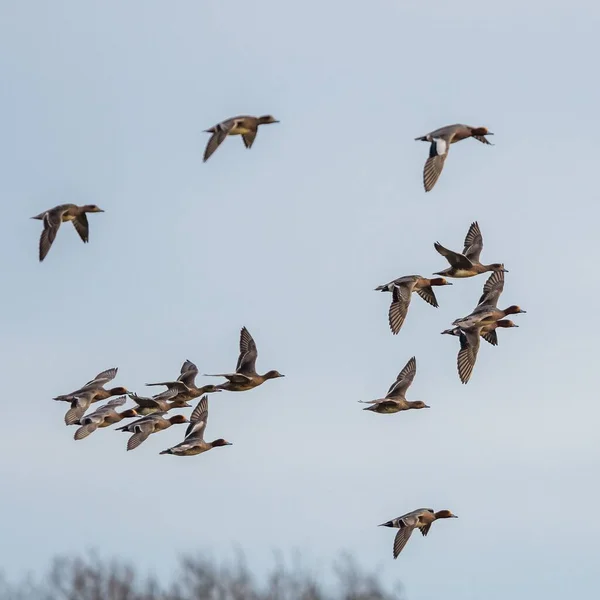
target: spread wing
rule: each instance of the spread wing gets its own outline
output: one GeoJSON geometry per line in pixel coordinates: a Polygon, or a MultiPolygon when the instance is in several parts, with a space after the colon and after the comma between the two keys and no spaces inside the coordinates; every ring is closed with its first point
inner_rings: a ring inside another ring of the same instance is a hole
{"type": "Polygon", "coordinates": [[[479,262],[480,255],[483,247],[483,238],[479,226],[477,222],[473,222],[470,227],[464,241],[464,248],[463,253],[465,257],[474,262],[479,262]]]}
{"type": "Polygon", "coordinates": [[[480,142],[485,144],[488,145],[493,145],[485,136],[473,135],[472,137],[480,142]]]}
{"type": "Polygon", "coordinates": [[[461,330],[460,337],[460,343],[461,347],[457,357],[457,368],[460,380],[464,385],[468,382],[472,374],[475,364],[480,343],[479,330],[475,329],[470,329],[467,331],[461,330]]]}
{"type": "Polygon", "coordinates": [[[100,387],[107,383],[115,378],[118,370],[118,368],[112,368],[104,371],[96,375],[94,379],[85,384],[84,388],[95,387],[100,387]]]}
{"type": "Polygon", "coordinates": [[[246,328],[247,327],[243,327],[240,334],[240,353],[236,367],[236,371],[237,373],[254,375],[256,373],[255,369],[255,365],[257,357],[257,347],[252,337],[246,328]]]}
{"type": "Polygon", "coordinates": [[[494,271],[489,277],[483,287],[483,292],[478,302],[477,307],[485,306],[496,307],[500,296],[503,291],[504,285],[504,271],[494,271]]]}
{"type": "Polygon", "coordinates": [[[62,221],[62,212],[56,212],[50,211],[44,214],[43,223],[44,228],[41,234],[39,244],[39,261],[42,262],[47,255],[56,237],[62,221]]]}
{"type": "Polygon", "coordinates": [[[89,240],[89,227],[87,217],[85,213],[80,213],[72,222],[75,229],[78,234],[84,243],[87,243],[89,240]]]}
{"type": "Polygon", "coordinates": [[[190,423],[186,431],[185,440],[203,440],[208,417],[208,396],[203,396],[193,411],[190,417],[190,423]]]}
{"type": "Polygon", "coordinates": [[[470,269],[472,266],[472,262],[465,256],[456,252],[450,250],[446,248],[437,242],[435,242],[434,246],[438,253],[445,257],[451,266],[461,269],[470,269]]]}
{"type": "Polygon", "coordinates": [[[442,172],[449,149],[449,144],[444,138],[434,138],[431,144],[429,157],[426,161],[423,173],[423,179],[424,187],[426,192],[430,191],[434,186],[442,172]]]}
{"type": "Polygon", "coordinates": [[[498,346],[498,342],[496,330],[493,330],[486,333],[482,333],[481,336],[484,340],[494,346],[498,346]]]}
{"type": "Polygon", "coordinates": [[[403,523],[395,536],[393,550],[393,556],[396,560],[400,553],[403,549],[408,541],[414,529],[414,526],[407,526],[403,523]]]}
{"type": "Polygon", "coordinates": [[[399,374],[395,382],[391,385],[385,398],[404,397],[407,390],[413,382],[416,372],[417,367],[416,362],[416,358],[412,356],[399,374]]]}
{"type": "Polygon", "coordinates": [[[250,149],[252,146],[256,137],[258,129],[257,131],[252,131],[244,134],[242,135],[242,139],[244,144],[247,149],[250,149]]]}
{"type": "Polygon", "coordinates": [[[423,288],[416,290],[416,293],[426,302],[434,307],[438,308],[438,303],[434,292],[432,286],[428,286],[423,288]]]}
{"type": "Polygon", "coordinates": [[[227,132],[222,124],[220,124],[213,129],[215,129],[208,142],[204,153],[203,162],[206,162],[223,142],[226,138],[228,133],[227,132]]]}
{"type": "Polygon", "coordinates": [[[388,317],[390,329],[394,335],[398,334],[406,317],[410,303],[411,297],[411,291],[405,286],[394,286],[392,293],[392,302],[390,305],[388,317]]]}
{"type": "Polygon", "coordinates": [[[186,360],[181,367],[180,376],[178,377],[178,381],[182,382],[189,388],[195,388],[195,379],[199,372],[197,367],[192,361],[186,360]]]}

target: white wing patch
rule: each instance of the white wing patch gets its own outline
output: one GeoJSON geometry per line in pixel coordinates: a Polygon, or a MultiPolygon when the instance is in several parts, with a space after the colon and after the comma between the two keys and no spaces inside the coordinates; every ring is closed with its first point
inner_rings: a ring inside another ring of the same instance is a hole
{"type": "Polygon", "coordinates": [[[434,138],[434,139],[436,150],[437,155],[440,156],[444,155],[447,153],[448,145],[446,141],[444,139],[440,138],[434,138]]]}

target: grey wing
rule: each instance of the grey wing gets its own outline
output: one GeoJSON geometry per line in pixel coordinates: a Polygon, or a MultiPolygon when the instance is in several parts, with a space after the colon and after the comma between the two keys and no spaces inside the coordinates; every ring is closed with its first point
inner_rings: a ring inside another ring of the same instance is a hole
{"type": "Polygon", "coordinates": [[[243,374],[246,373],[255,374],[255,365],[257,357],[257,347],[251,335],[245,327],[243,327],[240,334],[240,353],[236,367],[236,372],[243,374]]]}
{"type": "Polygon", "coordinates": [[[242,135],[242,139],[244,144],[247,149],[251,148],[253,144],[257,134],[257,130],[242,135]]]}
{"type": "Polygon", "coordinates": [[[178,389],[172,388],[152,397],[152,400],[156,401],[161,400],[171,400],[175,398],[179,393],[178,389]]]}
{"type": "Polygon", "coordinates": [[[116,407],[121,406],[126,403],[127,399],[127,396],[120,396],[120,397],[113,399],[109,401],[103,406],[102,405],[101,409],[112,408],[116,407]]]}
{"type": "Polygon", "coordinates": [[[403,524],[397,533],[394,540],[393,553],[393,558],[396,559],[405,546],[409,539],[414,529],[414,526],[407,526],[403,524]]]}
{"type": "Polygon", "coordinates": [[[438,308],[438,303],[434,292],[432,287],[428,286],[417,290],[416,293],[426,302],[434,307],[438,308]]]}
{"type": "Polygon", "coordinates": [[[131,399],[137,403],[139,407],[144,408],[159,408],[159,404],[154,398],[144,397],[139,396],[134,393],[130,394],[131,399]]]}
{"type": "Polygon", "coordinates": [[[133,450],[143,443],[150,435],[152,433],[152,429],[147,428],[143,428],[135,432],[128,440],[127,445],[127,451],[133,450]]]}
{"type": "Polygon", "coordinates": [[[181,367],[180,376],[178,377],[178,381],[182,382],[190,388],[195,387],[195,379],[199,372],[197,367],[192,361],[186,360],[181,367]]]}
{"type": "Polygon", "coordinates": [[[227,136],[227,131],[223,129],[223,125],[218,125],[215,130],[212,134],[207,144],[202,162],[206,162],[210,157],[223,142],[227,136]]]}
{"type": "Polygon", "coordinates": [[[43,223],[44,228],[41,234],[39,244],[39,257],[40,263],[46,257],[55,239],[62,221],[62,212],[57,213],[51,211],[44,214],[43,223]]]}
{"type": "Polygon", "coordinates": [[[467,257],[463,255],[448,249],[443,246],[436,241],[434,244],[436,251],[446,258],[450,265],[457,268],[465,269],[469,269],[472,267],[472,263],[467,257]]]}
{"type": "Polygon", "coordinates": [[[97,429],[98,425],[96,422],[92,422],[80,427],[76,430],[74,435],[74,439],[78,441],[87,437],[97,429]]]}
{"type": "Polygon", "coordinates": [[[463,330],[460,335],[460,342],[461,346],[457,358],[457,370],[461,381],[464,385],[469,381],[475,365],[479,346],[479,330],[471,329],[466,332],[463,330]]]}
{"type": "Polygon", "coordinates": [[[115,378],[118,370],[118,368],[112,368],[104,371],[96,375],[94,379],[85,384],[84,388],[93,387],[100,387],[107,383],[115,378]]]}
{"type": "Polygon", "coordinates": [[[431,508],[420,508],[409,512],[397,518],[398,520],[402,520],[405,524],[410,525],[417,526],[419,518],[423,513],[427,512],[434,513],[434,510],[431,508]]]}
{"type": "Polygon", "coordinates": [[[65,413],[64,421],[66,425],[71,425],[76,423],[82,418],[86,411],[89,407],[91,403],[89,396],[83,396],[79,397],[75,397],[71,404],[71,408],[65,413]]]}
{"type": "Polygon", "coordinates": [[[479,226],[477,222],[473,222],[471,225],[465,238],[463,254],[470,260],[474,262],[479,262],[480,255],[483,247],[483,238],[479,226]]]}
{"type": "Polygon", "coordinates": [[[205,376],[212,377],[223,377],[229,380],[230,382],[243,384],[248,382],[252,380],[251,377],[242,373],[235,373],[231,374],[205,374],[205,376]]]}
{"type": "Polygon", "coordinates": [[[169,390],[173,389],[179,392],[188,392],[192,389],[186,385],[182,380],[178,380],[176,381],[167,382],[149,383],[144,384],[147,386],[168,386],[169,390]]]}
{"type": "Polygon", "coordinates": [[[473,138],[484,144],[489,145],[494,145],[484,136],[482,136],[474,135],[473,138]]]}
{"type": "Polygon", "coordinates": [[[190,417],[190,424],[186,430],[185,439],[191,438],[192,439],[198,439],[203,440],[204,432],[207,424],[208,414],[208,396],[203,396],[193,411],[190,417]]]}
{"type": "Polygon", "coordinates": [[[496,307],[500,296],[503,291],[504,283],[504,271],[494,271],[488,278],[483,287],[483,292],[478,302],[477,307],[484,306],[496,307]]]}
{"type": "Polygon", "coordinates": [[[396,380],[389,389],[386,398],[402,396],[402,398],[413,381],[417,370],[416,359],[413,355],[404,367],[399,374],[396,380]]]}
{"type": "Polygon", "coordinates": [[[449,144],[444,138],[433,138],[430,148],[430,153],[424,167],[423,176],[423,182],[426,193],[434,187],[442,172],[449,149],[449,144]]]}
{"type": "Polygon", "coordinates": [[[89,241],[89,226],[86,214],[82,213],[72,220],[73,226],[83,242],[86,243],[89,241]]]}
{"type": "Polygon", "coordinates": [[[494,346],[498,346],[498,342],[496,330],[493,330],[486,333],[482,333],[481,336],[484,340],[494,346]]]}
{"type": "Polygon", "coordinates": [[[390,329],[395,336],[398,333],[402,326],[406,317],[410,303],[411,293],[406,286],[395,286],[392,291],[392,302],[390,305],[388,317],[390,329]]]}

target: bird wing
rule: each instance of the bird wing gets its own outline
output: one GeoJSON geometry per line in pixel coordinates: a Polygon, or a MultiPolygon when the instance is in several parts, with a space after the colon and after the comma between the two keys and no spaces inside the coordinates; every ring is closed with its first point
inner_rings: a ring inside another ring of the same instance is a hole
{"type": "Polygon", "coordinates": [[[469,269],[473,266],[471,261],[465,256],[461,254],[448,249],[443,246],[438,242],[434,242],[434,246],[438,253],[445,257],[451,266],[456,268],[463,269],[469,269]]]}
{"type": "Polygon", "coordinates": [[[178,381],[182,382],[189,388],[195,387],[195,379],[199,372],[197,367],[192,361],[186,360],[181,367],[180,376],[178,377],[178,381]]]}
{"type": "Polygon", "coordinates": [[[184,440],[191,440],[195,439],[202,440],[204,439],[204,432],[207,424],[208,414],[208,396],[203,396],[194,409],[190,417],[190,423],[187,428],[184,440]]]}
{"type": "Polygon", "coordinates": [[[449,149],[449,144],[447,140],[441,137],[432,139],[429,156],[425,164],[423,174],[423,183],[426,192],[430,191],[434,186],[442,172],[449,149]]]}
{"type": "Polygon", "coordinates": [[[460,349],[457,358],[457,368],[460,380],[464,385],[468,382],[472,374],[475,364],[480,343],[479,328],[471,328],[467,330],[461,330],[460,336],[460,349]]]}
{"type": "Polygon", "coordinates": [[[416,290],[416,293],[426,302],[434,307],[438,308],[438,303],[434,292],[432,286],[427,286],[416,290]]]}
{"type": "Polygon", "coordinates": [[[395,382],[391,385],[385,398],[404,397],[407,390],[412,383],[417,370],[416,359],[413,355],[406,364],[397,377],[395,382]]]}
{"type": "Polygon", "coordinates": [[[89,241],[89,226],[86,214],[82,212],[72,221],[73,226],[83,242],[86,243],[89,241]]]}
{"type": "Polygon", "coordinates": [[[477,222],[473,222],[471,225],[465,238],[463,254],[471,261],[475,262],[479,262],[480,255],[483,247],[483,238],[479,226],[477,222]]]}
{"type": "Polygon", "coordinates": [[[240,352],[236,368],[236,373],[253,375],[256,373],[255,369],[255,365],[257,357],[257,347],[251,335],[245,327],[243,327],[240,334],[240,352]]]}
{"type": "Polygon", "coordinates": [[[55,239],[61,224],[63,212],[48,211],[50,212],[45,213],[43,219],[43,230],[40,237],[39,246],[39,257],[40,263],[46,257],[55,239]]]}
{"type": "Polygon", "coordinates": [[[392,302],[390,305],[388,317],[390,329],[395,336],[398,333],[402,326],[407,314],[411,298],[411,293],[407,286],[403,285],[399,286],[394,286],[392,293],[392,302]]]}
{"type": "Polygon", "coordinates": [[[487,342],[494,346],[497,346],[498,344],[497,334],[495,329],[485,333],[481,333],[481,337],[487,342]]]}
{"type": "Polygon", "coordinates": [[[242,134],[242,139],[244,144],[247,149],[251,148],[257,135],[258,129],[257,130],[242,134]]]}
{"type": "Polygon", "coordinates": [[[393,553],[393,558],[396,559],[408,541],[414,529],[414,526],[407,526],[402,524],[397,533],[394,540],[393,553]]]}
{"type": "Polygon", "coordinates": [[[504,271],[494,271],[488,278],[483,287],[483,292],[478,302],[477,308],[484,306],[496,308],[500,296],[503,291],[504,285],[504,271]]]}

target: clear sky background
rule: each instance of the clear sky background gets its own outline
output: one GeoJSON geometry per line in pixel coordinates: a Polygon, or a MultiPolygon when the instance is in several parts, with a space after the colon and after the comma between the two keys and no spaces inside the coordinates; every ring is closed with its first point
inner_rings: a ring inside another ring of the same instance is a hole
{"type": "Polygon", "coordinates": [[[94,548],[167,576],[179,552],[202,551],[224,560],[239,546],[259,574],[272,562],[272,551],[297,549],[317,565],[348,549],[364,567],[404,583],[410,600],[440,597],[459,600],[587,597],[596,586],[599,521],[592,516],[600,498],[596,335],[590,318],[600,289],[593,269],[598,263],[598,32],[600,8],[596,2],[360,1],[60,1],[0,1],[0,192],[3,208],[1,337],[3,419],[0,428],[0,562],[11,579],[46,567],[51,556],[94,548]],[[183,437],[182,425],[153,437],[135,452],[125,453],[126,436],[106,429],[77,444],[61,421],[67,405],[51,401],[112,366],[120,367],[114,383],[145,393],[144,382],[174,378],[187,357],[208,373],[234,369],[241,326],[246,325],[258,343],[258,371],[277,369],[287,375],[248,393],[211,396],[207,438],[225,437],[235,445],[189,459],[157,454],[183,437]],[[509,271],[500,305],[519,304],[529,313],[514,317],[521,328],[499,332],[499,348],[483,345],[470,384],[462,386],[455,371],[458,340],[439,332],[475,307],[485,275],[438,290],[439,310],[415,297],[400,336],[392,337],[386,321],[390,297],[372,289],[402,274],[429,274],[447,266],[432,242],[460,249],[470,222],[478,220],[484,236],[483,262],[503,261],[509,271]],[[431,194],[422,190],[422,169],[429,147],[413,138],[455,122],[488,126],[495,134],[491,148],[470,139],[452,147],[444,172],[431,194]],[[60,203],[97,204],[107,212],[90,216],[90,244],[83,245],[70,225],[63,226],[44,264],[36,259],[41,224],[28,218],[60,203]],[[394,532],[375,525],[420,506],[452,509],[460,519],[436,523],[427,539],[415,535],[397,562],[391,556],[394,532]],[[381,397],[412,354],[419,368],[408,399],[424,399],[432,409],[388,416],[363,412],[357,400],[381,397]],[[236,138],[228,139],[204,165],[205,128],[236,114],[273,114],[282,123],[261,128],[251,152],[236,138]]]}

